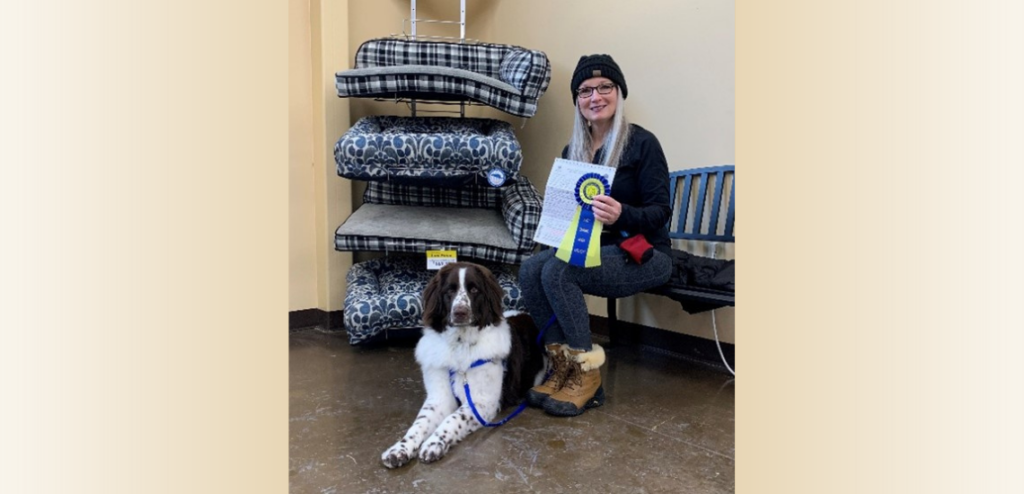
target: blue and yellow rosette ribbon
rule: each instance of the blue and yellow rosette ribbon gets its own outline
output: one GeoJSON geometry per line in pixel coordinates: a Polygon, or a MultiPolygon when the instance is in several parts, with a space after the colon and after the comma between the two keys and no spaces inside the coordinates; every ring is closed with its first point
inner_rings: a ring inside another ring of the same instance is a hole
{"type": "Polygon", "coordinates": [[[586,173],[578,181],[575,188],[575,194],[578,205],[568,228],[563,237],[556,253],[556,257],[574,266],[591,267],[600,266],[600,238],[603,224],[595,219],[592,208],[593,197],[605,194],[611,189],[606,177],[596,173],[586,173]]]}

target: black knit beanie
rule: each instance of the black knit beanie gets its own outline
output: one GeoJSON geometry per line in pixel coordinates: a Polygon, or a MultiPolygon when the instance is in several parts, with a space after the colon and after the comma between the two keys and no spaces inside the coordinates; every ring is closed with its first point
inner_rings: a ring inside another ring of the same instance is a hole
{"type": "Polygon", "coordinates": [[[624,77],[619,67],[609,54],[596,54],[594,55],[586,55],[581,57],[573,73],[571,84],[571,90],[574,106],[576,103],[576,92],[582,82],[593,77],[604,77],[609,79],[618,86],[623,98],[626,98],[628,91],[624,77]]]}

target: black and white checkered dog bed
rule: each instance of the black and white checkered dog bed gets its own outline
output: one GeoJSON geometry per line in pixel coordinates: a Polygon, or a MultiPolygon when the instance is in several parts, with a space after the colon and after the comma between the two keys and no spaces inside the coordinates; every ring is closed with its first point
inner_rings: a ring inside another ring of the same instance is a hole
{"type": "MultiPolygon", "coordinates": [[[[422,318],[422,291],[436,271],[427,270],[425,258],[419,257],[403,257],[391,256],[354,264],[347,275],[347,287],[343,319],[350,344],[355,345],[366,342],[386,330],[415,328],[420,327],[422,318]]],[[[515,275],[507,266],[483,263],[494,273],[504,292],[502,303],[505,310],[525,310],[515,275]]]]}
{"type": "Polygon", "coordinates": [[[382,38],[365,41],[357,50],[354,68],[336,73],[336,88],[339,97],[411,98],[446,101],[476,101],[516,116],[531,117],[537,112],[537,101],[547,88],[551,78],[551,67],[545,53],[511,45],[480,43],[461,43],[382,38]]]}
{"type": "Polygon", "coordinates": [[[493,119],[474,118],[369,116],[358,120],[335,144],[334,151],[338,174],[345,178],[364,181],[387,181],[392,183],[441,187],[459,187],[467,185],[488,185],[499,187],[516,180],[522,161],[521,148],[509,123],[493,119]]]}
{"type": "Polygon", "coordinates": [[[361,206],[336,230],[335,249],[341,251],[370,251],[423,253],[429,250],[455,250],[459,257],[499,263],[518,264],[531,255],[536,245],[533,238],[540,220],[542,197],[525,176],[520,176],[516,183],[498,188],[487,186],[468,186],[460,188],[441,188],[394,184],[386,182],[368,182],[361,206]]]}

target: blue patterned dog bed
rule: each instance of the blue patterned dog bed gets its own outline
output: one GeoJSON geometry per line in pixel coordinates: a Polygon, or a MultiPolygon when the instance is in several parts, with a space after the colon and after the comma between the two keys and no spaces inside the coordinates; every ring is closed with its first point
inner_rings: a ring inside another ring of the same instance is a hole
{"type": "Polygon", "coordinates": [[[369,116],[358,120],[335,144],[334,151],[338,175],[348,179],[366,181],[388,181],[392,183],[448,187],[457,187],[473,184],[500,187],[508,181],[515,181],[522,163],[521,148],[509,123],[493,119],[478,118],[369,116]]]}
{"type": "Polygon", "coordinates": [[[538,100],[550,84],[551,66],[544,52],[511,45],[483,43],[460,43],[382,38],[366,41],[357,50],[354,69],[335,73],[338,97],[413,98],[448,101],[476,101],[516,116],[531,117],[536,113],[538,100]]]}
{"type": "MultiPolygon", "coordinates": [[[[418,328],[422,323],[422,291],[436,271],[427,270],[425,257],[384,257],[354,264],[347,275],[347,289],[344,307],[344,324],[351,344],[356,345],[364,342],[384,330],[393,329],[418,328]]],[[[505,310],[525,310],[516,277],[507,266],[482,263],[495,274],[504,291],[503,306],[505,310]]]]}

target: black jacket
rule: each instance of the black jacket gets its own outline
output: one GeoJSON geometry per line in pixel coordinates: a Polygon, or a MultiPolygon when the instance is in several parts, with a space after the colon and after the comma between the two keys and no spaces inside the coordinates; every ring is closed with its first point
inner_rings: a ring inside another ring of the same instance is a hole
{"type": "MultiPolygon", "coordinates": [[[[630,135],[614,177],[610,196],[622,204],[621,215],[614,224],[604,226],[601,245],[616,244],[622,237],[622,230],[631,235],[642,233],[653,247],[671,256],[671,245],[668,233],[667,224],[672,214],[670,202],[669,179],[667,161],[657,138],[650,132],[638,125],[630,124],[630,135]]],[[[595,155],[593,163],[600,163],[604,150],[603,146],[595,155]]],[[[568,145],[562,151],[562,159],[567,158],[568,150],[568,145]]]]}

